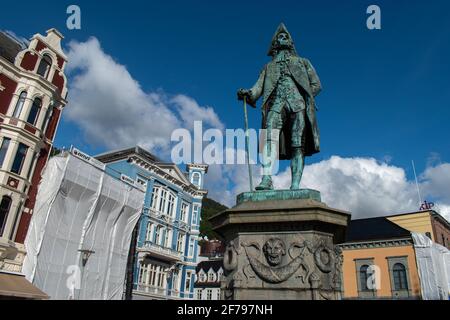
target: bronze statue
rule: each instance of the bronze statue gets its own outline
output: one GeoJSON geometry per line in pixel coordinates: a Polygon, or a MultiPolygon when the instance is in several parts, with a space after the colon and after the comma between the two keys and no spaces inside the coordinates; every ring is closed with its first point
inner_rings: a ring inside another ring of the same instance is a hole
{"type": "Polygon", "coordinates": [[[252,107],[256,107],[256,101],[263,95],[262,110],[262,128],[266,130],[267,135],[263,136],[264,142],[263,151],[263,175],[261,183],[255,188],[259,190],[273,190],[273,185],[271,176],[272,172],[273,160],[269,160],[278,141],[279,145],[278,156],[280,160],[291,160],[291,171],[292,175],[291,190],[299,189],[304,166],[304,157],[320,152],[319,141],[319,132],[316,117],[315,97],[321,90],[321,84],[316,72],[308,59],[298,56],[292,38],[284,24],[280,24],[272,40],[268,55],[272,57],[272,61],[265,65],[255,85],[250,89],[239,89],[238,94],[238,99],[247,101],[252,107]]]}

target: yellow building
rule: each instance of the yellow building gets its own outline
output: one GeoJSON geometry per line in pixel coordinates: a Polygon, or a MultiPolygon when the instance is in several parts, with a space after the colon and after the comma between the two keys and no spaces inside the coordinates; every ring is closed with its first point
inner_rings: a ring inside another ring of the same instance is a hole
{"type": "Polygon", "coordinates": [[[340,245],[343,251],[344,260],[343,265],[343,299],[420,299],[420,283],[413,244],[413,240],[409,231],[395,224],[384,217],[354,220],[349,223],[345,243],[340,245]]]}
{"type": "Polygon", "coordinates": [[[412,232],[422,233],[427,235],[432,241],[450,249],[450,223],[444,218],[436,212],[432,210],[424,211],[393,215],[385,218],[412,232]]]}

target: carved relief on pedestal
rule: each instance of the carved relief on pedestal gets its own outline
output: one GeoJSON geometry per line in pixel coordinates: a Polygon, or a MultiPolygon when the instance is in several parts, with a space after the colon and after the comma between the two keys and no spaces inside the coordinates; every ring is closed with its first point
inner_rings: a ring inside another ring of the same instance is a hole
{"type": "MultiPolygon", "coordinates": [[[[267,240],[264,244],[262,249],[257,242],[245,243],[241,244],[244,249],[252,271],[263,281],[274,284],[281,283],[287,280],[292,276],[303,266],[303,270],[310,270],[307,266],[303,264],[304,255],[307,248],[306,241],[300,244],[296,242],[290,244],[288,251],[284,242],[284,241],[279,238],[274,237],[267,240]],[[302,249],[300,253],[295,256],[292,253],[292,248],[297,247],[302,249]],[[288,263],[283,264],[287,253],[288,252],[291,259],[288,263]],[[260,258],[262,252],[265,258],[265,262],[262,262],[260,258]]],[[[244,273],[250,277],[252,276],[248,267],[244,269],[244,273]]]]}

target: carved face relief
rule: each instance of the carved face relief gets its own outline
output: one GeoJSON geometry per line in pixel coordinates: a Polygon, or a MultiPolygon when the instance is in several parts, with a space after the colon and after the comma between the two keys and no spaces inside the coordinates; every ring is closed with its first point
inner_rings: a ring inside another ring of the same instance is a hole
{"type": "Polygon", "coordinates": [[[275,266],[279,265],[282,261],[283,257],[286,253],[285,246],[284,242],[280,239],[276,238],[271,238],[264,244],[263,251],[265,255],[267,261],[271,266],[275,266]]]}

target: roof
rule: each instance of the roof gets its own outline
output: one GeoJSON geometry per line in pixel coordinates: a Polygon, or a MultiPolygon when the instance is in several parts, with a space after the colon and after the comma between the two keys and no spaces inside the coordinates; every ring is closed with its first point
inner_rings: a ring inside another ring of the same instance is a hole
{"type": "Polygon", "coordinates": [[[27,46],[24,42],[18,39],[12,34],[6,31],[0,31],[0,56],[12,63],[14,63],[17,55],[20,51],[24,50],[27,46]]]}
{"type": "Polygon", "coordinates": [[[49,296],[36,287],[32,284],[22,275],[6,273],[0,273],[0,296],[11,298],[32,299],[49,299],[49,296]]]}
{"type": "Polygon", "coordinates": [[[374,240],[383,240],[403,238],[411,237],[411,233],[407,230],[390,221],[384,217],[376,217],[374,218],[351,220],[349,223],[346,231],[346,235],[345,242],[354,242],[374,240]]]}
{"type": "Polygon", "coordinates": [[[221,259],[217,259],[213,260],[207,260],[199,262],[196,268],[196,272],[197,274],[200,270],[204,270],[202,271],[207,272],[212,268],[214,272],[217,272],[221,269],[219,268],[223,268],[223,260],[221,259]]]}
{"type": "Polygon", "coordinates": [[[131,155],[137,154],[142,157],[146,160],[153,163],[162,161],[157,157],[151,153],[136,145],[135,147],[106,152],[95,156],[95,158],[104,163],[108,163],[120,160],[127,159],[131,155]]]}

